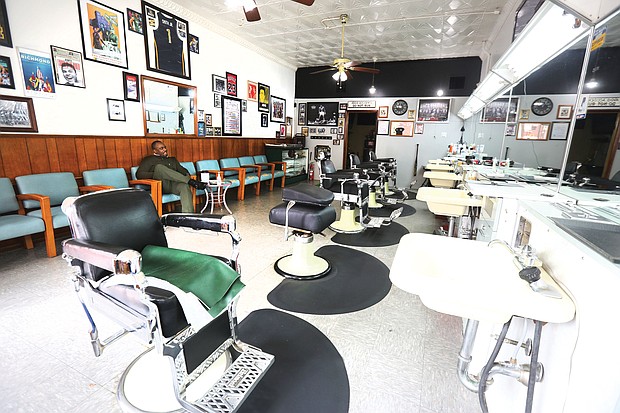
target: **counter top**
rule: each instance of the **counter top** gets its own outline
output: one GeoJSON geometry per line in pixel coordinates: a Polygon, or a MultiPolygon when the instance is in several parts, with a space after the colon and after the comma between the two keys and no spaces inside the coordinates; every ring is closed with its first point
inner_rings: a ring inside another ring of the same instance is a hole
{"type": "Polygon", "coordinates": [[[489,196],[491,197],[552,202],[576,203],[571,197],[555,192],[555,186],[551,186],[525,183],[512,181],[505,182],[499,181],[466,181],[466,186],[473,195],[489,196]]]}

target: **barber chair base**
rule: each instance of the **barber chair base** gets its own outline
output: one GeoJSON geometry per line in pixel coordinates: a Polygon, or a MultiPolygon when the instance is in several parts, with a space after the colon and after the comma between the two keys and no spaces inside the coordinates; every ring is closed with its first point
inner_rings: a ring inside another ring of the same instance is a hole
{"type": "Polygon", "coordinates": [[[307,280],[319,278],[325,275],[331,270],[331,266],[328,261],[321,257],[314,255],[313,240],[313,235],[298,233],[295,237],[295,241],[292,254],[284,256],[277,260],[274,266],[275,271],[280,275],[286,278],[301,280],[307,280]]]}
{"type": "Polygon", "coordinates": [[[342,209],[341,212],[340,219],[332,223],[329,228],[336,232],[341,233],[358,233],[364,231],[365,228],[359,223],[355,221],[355,209],[342,209]]]}
{"type": "Polygon", "coordinates": [[[389,185],[388,182],[385,182],[384,187],[384,196],[394,195],[393,194],[395,193],[389,189],[389,185]]]}
{"type": "Polygon", "coordinates": [[[371,208],[376,209],[381,208],[384,206],[383,205],[377,202],[376,199],[376,191],[372,190],[371,190],[369,194],[369,200],[368,207],[371,208]]]}

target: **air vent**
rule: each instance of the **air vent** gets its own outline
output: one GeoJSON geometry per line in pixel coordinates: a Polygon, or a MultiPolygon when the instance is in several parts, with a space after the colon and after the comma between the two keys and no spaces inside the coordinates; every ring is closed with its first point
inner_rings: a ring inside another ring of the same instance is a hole
{"type": "Polygon", "coordinates": [[[449,89],[452,90],[460,89],[464,89],[465,85],[465,77],[450,77],[449,85],[449,89]]]}

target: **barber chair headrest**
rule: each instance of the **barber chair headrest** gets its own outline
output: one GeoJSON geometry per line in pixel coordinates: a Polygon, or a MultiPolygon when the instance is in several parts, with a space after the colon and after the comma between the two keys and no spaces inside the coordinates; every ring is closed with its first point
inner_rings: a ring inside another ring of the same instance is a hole
{"type": "Polygon", "coordinates": [[[333,192],[327,190],[310,184],[303,183],[290,187],[285,187],[282,192],[282,201],[293,201],[304,204],[323,206],[329,206],[334,198],[333,192]]]}
{"type": "Polygon", "coordinates": [[[321,161],[321,169],[324,174],[326,174],[335,173],[337,170],[333,162],[329,159],[324,159],[322,160],[321,161]]]}

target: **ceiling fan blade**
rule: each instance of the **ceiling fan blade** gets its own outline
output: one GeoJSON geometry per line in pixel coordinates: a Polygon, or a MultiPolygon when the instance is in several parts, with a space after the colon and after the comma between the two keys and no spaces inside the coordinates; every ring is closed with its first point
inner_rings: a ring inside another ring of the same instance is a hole
{"type": "Polygon", "coordinates": [[[255,7],[249,11],[244,8],[246,7],[243,7],[244,12],[246,17],[247,22],[252,22],[259,21],[261,18],[260,14],[257,7],[255,7]]]}
{"type": "Polygon", "coordinates": [[[292,0],[295,2],[304,5],[309,6],[313,5],[314,1],[315,0],[292,0]]]}
{"type": "Polygon", "coordinates": [[[359,67],[351,67],[347,69],[351,71],[364,72],[369,73],[376,74],[380,73],[380,70],[371,68],[361,67],[357,66],[359,67]]]}
{"type": "Polygon", "coordinates": [[[356,61],[350,61],[347,63],[345,63],[345,67],[348,68],[360,65],[363,63],[356,61]]]}
{"type": "Polygon", "coordinates": [[[312,74],[316,74],[325,72],[334,70],[338,70],[337,69],[333,67],[328,67],[330,68],[323,69],[309,73],[312,74]]]}

